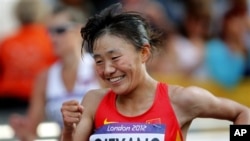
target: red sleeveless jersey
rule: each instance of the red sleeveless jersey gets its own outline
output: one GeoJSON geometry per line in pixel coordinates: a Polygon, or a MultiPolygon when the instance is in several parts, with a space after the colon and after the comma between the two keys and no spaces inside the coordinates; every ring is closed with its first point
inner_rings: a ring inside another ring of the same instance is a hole
{"type": "Polygon", "coordinates": [[[166,127],[164,138],[165,141],[183,141],[181,130],[178,123],[177,119],[170,102],[168,94],[168,88],[166,84],[162,83],[158,83],[157,88],[155,95],[155,99],[150,109],[143,114],[138,116],[132,117],[128,117],[121,114],[117,111],[115,103],[116,97],[116,95],[112,90],[108,92],[100,103],[96,112],[95,119],[95,129],[98,129],[108,124],[115,123],[135,123],[156,124],[162,124],[166,127]]]}

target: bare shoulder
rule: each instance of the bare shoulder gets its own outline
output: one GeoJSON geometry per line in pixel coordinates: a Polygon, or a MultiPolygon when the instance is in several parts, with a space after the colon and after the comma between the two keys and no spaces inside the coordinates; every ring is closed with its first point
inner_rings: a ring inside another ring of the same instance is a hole
{"type": "Polygon", "coordinates": [[[185,123],[188,122],[197,117],[215,118],[233,121],[235,123],[249,123],[250,119],[249,109],[248,107],[230,99],[219,97],[214,96],[213,94],[205,89],[198,87],[193,86],[187,87],[174,86],[170,86],[169,91],[170,98],[173,105],[174,105],[177,116],[181,123],[185,123]]]}
{"type": "Polygon", "coordinates": [[[193,115],[195,115],[197,114],[208,107],[212,107],[221,103],[219,98],[214,96],[214,95],[207,90],[200,87],[195,86],[191,86],[185,87],[172,85],[170,86],[169,87],[169,91],[170,99],[172,104],[180,110],[178,111],[189,113],[193,115]]]}
{"type": "Polygon", "coordinates": [[[87,102],[94,103],[98,103],[98,101],[99,101],[107,94],[110,89],[106,88],[102,88],[104,89],[94,89],[87,92],[82,101],[82,104],[84,104],[84,102],[87,103],[85,102],[89,103],[87,102]]]}
{"type": "Polygon", "coordinates": [[[209,97],[213,97],[214,95],[212,94],[207,90],[203,88],[195,86],[191,86],[185,87],[177,85],[169,85],[169,93],[171,100],[177,101],[180,100],[186,100],[186,102],[190,101],[191,100],[196,100],[194,99],[199,98],[204,97],[202,98],[209,97]]]}
{"type": "MultiPolygon", "coordinates": [[[[189,122],[193,119],[198,116],[204,115],[207,113],[203,114],[205,112],[211,111],[210,108],[216,108],[220,100],[208,91],[207,90],[200,87],[194,86],[190,86],[186,87],[175,85],[169,85],[169,97],[178,119],[181,125],[184,125],[189,122]]],[[[211,116],[207,114],[208,117],[211,116]]]]}
{"type": "Polygon", "coordinates": [[[83,104],[84,109],[92,113],[92,115],[94,115],[97,108],[98,108],[99,104],[103,98],[108,92],[111,89],[107,88],[103,88],[105,89],[95,89],[88,91],[86,95],[84,97],[81,103],[82,106],[83,104]]]}

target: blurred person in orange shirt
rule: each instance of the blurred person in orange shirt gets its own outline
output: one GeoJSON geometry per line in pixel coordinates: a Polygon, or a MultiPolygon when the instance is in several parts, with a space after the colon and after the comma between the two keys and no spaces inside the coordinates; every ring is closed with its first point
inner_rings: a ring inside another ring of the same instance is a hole
{"type": "Polygon", "coordinates": [[[53,44],[53,49],[58,59],[57,61],[46,70],[39,74],[35,83],[29,108],[26,115],[14,114],[10,116],[10,126],[13,128],[18,139],[22,141],[32,141],[37,138],[36,130],[38,126],[43,120],[52,121],[58,124],[62,129],[63,123],[60,109],[63,102],[74,99],[80,101],[88,90],[100,88],[100,84],[95,72],[94,65],[94,61],[90,54],[82,50],[83,56],[81,56],[80,50],[82,43],[82,39],[80,35],[80,31],[85,22],[86,18],[81,10],[70,6],[60,5],[54,9],[48,20],[48,28],[53,44]]]}
{"type": "Polygon", "coordinates": [[[43,22],[44,18],[47,13],[46,9],[41,1],[37,0],[20,0],[15,8],[15,12],[20,24],[19,30],[13,35],[7,38],[0,43],[0,107],[4,108],[16,106],[17,107],[21,105],[26,106],[28,105],[34,80],[38,73],[46,68],[56,60],[55,54],[53,54],[51,41],[43,22]]]}

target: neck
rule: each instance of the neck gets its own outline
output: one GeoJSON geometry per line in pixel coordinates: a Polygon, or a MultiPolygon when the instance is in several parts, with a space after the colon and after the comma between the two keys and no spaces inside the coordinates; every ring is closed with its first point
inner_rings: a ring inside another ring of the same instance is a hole
{"type": "Polygon", "coordinates": [[[154,98],[156,87],[158,82],[151,77],[147,72],[145,76],[140,79],[140,81],[136,87],[136,89],[135,89],[128,94],[124,95],[119,95],[118,98],[118,102],[124,104],[128,104],[128,105],[132,104],[141,103],[141,102],[149,97],[153,96],[154,98]]]}
{"type": "Polygon", "coordinates": [[[117,98],[116,102],[117,110],[122,114],[126,116],[137,116],[142,114],[146,112],[151,107],[154,102],[156,89],[157,87],[157,81],[152,78],[147,74],[143,80],[144,81],[140,81],[140,82],[136,89],[129,94],[123,95],[119,95],[117,98]]]}
{"type": "Polygon", "coordinates": [[[78,68],[79,60],[80,62],[80,57],[77,55],[70,54],[70,55],[65,56],[62,58],[61,59],[61,60],[63,67],[64,70],[76,70],[74,69],[78,68]]]}

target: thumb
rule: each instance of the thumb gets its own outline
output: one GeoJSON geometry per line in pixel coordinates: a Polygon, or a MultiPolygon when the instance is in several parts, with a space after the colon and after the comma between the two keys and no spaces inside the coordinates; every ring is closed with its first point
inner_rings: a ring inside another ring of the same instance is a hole
{"type": "Polygon", "coordinates": [[[82,113],[83,113],[84,107],[82,105],[78,105],[78,111],[82,113]]]}

